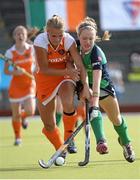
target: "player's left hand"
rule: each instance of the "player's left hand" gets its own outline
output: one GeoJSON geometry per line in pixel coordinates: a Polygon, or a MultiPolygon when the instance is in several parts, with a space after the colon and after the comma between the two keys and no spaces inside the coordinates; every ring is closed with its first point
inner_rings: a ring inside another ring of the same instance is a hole
{"type": "Polygon", "coordinates": [[[98,117],[99,109],[99,107],[93,106],[92,105],[89,109],[89,117],[90,121],[94,120],[92,119],[98,117]]]}

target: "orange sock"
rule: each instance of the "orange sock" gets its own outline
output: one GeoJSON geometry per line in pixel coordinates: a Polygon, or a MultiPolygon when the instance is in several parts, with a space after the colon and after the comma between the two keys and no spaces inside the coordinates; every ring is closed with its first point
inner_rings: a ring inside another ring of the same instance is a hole
{"type": "Polygon", "coordinates": [[[78,118],[78,117],[82,117],[82,120],[85,120],[86,116],[85,111],[85,107],[83,106],[78,106],[77,109],[77,120],[78,118]]]}
{"type": "Polygon", "coordinates": [[[17,138],[21,138],[21,123],[22,122],[13,120],[12,123],[13,128],[16,140],[17,138]]]}
{"type": "Polygon", "coordinates": [[[43,127],[42,132],[53,145],[57,151],[58,148],[59,149],[60,146],[64,143],[62,137],[61,139],[61,135],[58,127],[56,126],[54,130],[52,131],[48,131],[44,128],[43,127]]]}
{"type": "Polygon", "coordinates": [[[27,113],[23,110],[22,109],[21,116],[22,120],[23,120],[27,117],[28,117],[27,113]]]}
{"type": "Polygon", "coordinates": [[[75,128],[75,125],[77,121],[77,113],[73,114],[75,115],[69,116],[64,114],[63,116],[64,130],[64,140],[68,140],[67,139],[73,132],[75,128]]]}

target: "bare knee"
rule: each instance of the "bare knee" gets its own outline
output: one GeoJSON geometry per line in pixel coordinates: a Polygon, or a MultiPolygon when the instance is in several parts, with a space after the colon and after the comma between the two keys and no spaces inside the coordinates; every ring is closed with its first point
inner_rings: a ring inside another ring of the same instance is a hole
{"type": "Polygon", "coordinates": [[[118,126],[120,126],[122,124],[122,120],[121,115],[117,115],[119,116],[116,116],[113,118],[111,120],[113,124],[113,125],[118,126]]]}
{"type": "Polygon", "coordinates": [[[64,101],[63,104],[63,111],[69,113],[73,112],[75,108],[74,109],[74,104],[73,100],[71,100],[67,98],[68,99],[64,101]]]}
{"type": "Polygon", "coordinates": [[[35,113],[36,112],[32,109],[27,110],[25,111],[28,117],[29,116],[33,116],[35,113]]]}
{"type": "Polygon", "coordinates": [[[48,131],[53,131],[54,130],[56,125],[54,121],[52,122],[43,122],[44,124],[45,129],[48,131]]]}

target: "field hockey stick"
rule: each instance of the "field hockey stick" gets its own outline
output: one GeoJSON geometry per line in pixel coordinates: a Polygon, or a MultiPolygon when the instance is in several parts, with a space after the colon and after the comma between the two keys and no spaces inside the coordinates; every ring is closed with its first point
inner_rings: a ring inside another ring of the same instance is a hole
{"type": "Polygon", "coordinates": [[[48,161],[47,163],[43,160],[39,160],[38,162],[41,167],[44,168],[48,169],[49,168],[53,165],[55,161],[63,152],[68,146],[69,144],[78,133],[82,128],[84,126],[85,122],[84,120],[71,135],[64,143],[62,146],[61,144],[61,146],[52,156],[48,161]]]}
{"type": "Polygon", "coordinates": [[[85,140],[85,157],[84,161],[78,163],[79,166],[84,166],[88,164],[89,163],[90,151],[90,127],[89,112],[89,103],[87,99],[86,101],[86,113],[85,128],[85,137],[86,135],[85,140]]]}
{"type": "Polygon", "coordinates": [[[27,76],[32,79],[34,79],[34,76],[28,72],[23,68],[20,67],[13,62],[12,61],[12,60],[1,54],[0,55],[0,59],[1,59],[7,63],[11,65],[15,68],[20,71],[27,76]]]}

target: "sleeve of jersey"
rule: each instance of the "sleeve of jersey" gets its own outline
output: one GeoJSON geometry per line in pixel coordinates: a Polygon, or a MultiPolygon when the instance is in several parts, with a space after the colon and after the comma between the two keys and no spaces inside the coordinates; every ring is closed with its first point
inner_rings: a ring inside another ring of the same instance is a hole
{"type": "Polygon", "coordinates": [[[34,42],[34,46],[40,47],[46,49],[47,46],[44,33],[39,34],[35,39],[34,42]]]}
{"type": "Polygon", "coordinates": [[[5,57],[9,59],[12,59],[12,54],[10,49],[8,49],[5,53],[5,57]]]}
{"type": "Polygon", "coordinates": [[[99,51],[96,46],[94,46],[94,47],[91,54],[91,59],[92,69],[95,70],[102,70],[102,58],[99,52],[98,54],[98,50],[99,51]]]}
{"type": "Polygon", "coordinates": [[[73,37],[68,33],[65,33],[64,36],[65,40],[64,38],[64,43],[65,49],[67,52],[75,41],[73,37]]]}

